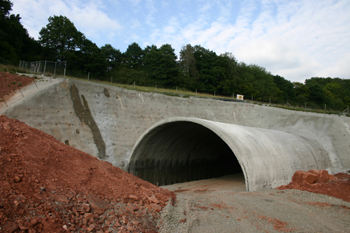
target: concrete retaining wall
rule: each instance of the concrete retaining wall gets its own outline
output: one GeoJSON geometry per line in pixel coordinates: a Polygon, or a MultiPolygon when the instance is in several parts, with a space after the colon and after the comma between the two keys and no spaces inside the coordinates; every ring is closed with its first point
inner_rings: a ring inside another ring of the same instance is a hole
{"type": "Polygon", "coordinates": [[[281,109],[244,103],[231,102],[194,98],[186,98],[174,97],[153,93],[145,93],[127,90],[117,87],[76,80],[66,80],[46,88],[26,98],[0,113],[25,122],[30,125],[54,136],[59,140],[94,156],[98,156],[102,159],[107,160],[119,167],[125,169],[130,157],[132,148],[141,135],[154,124],[162,120],[172,117],[185,117],[196,118],[230,124],[280,131],[294,134],[313,142],[320,144],[329,157],[331,171],[350,170],[350,119],[344,116],[328,115],[290,111],[281,109]]]}

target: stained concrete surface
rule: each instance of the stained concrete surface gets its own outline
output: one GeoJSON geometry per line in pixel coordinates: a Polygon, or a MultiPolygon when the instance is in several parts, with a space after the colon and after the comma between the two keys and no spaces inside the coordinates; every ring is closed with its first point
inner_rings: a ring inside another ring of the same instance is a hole
{"type": "Polygon", "coordinates": [[[178,118],[169,118],[157,123],[145,132],[135,144],[130,161],[128,171],[152,183],[163,185],[222,176],[235,173],[244,173],[247,191],[252,191],[277,187],[288,184],[296,170],[330,169],[331,165],[326,151],[316,142],[294,134],[280,131],[242,126],[217,122],[194,118],[176,117],[178,118]]]}
{"type": "Polygon", "coordinates": [[[194,98],[171,97],[155,93],[144,93],[101,84],[84,81],[68,79],[45,88],[19,101],[1,112],[9,117],[18,119],[53,136],[62,142],[68,141],[70,145],[94,156],[98,156],[99,150],[90,127],[79,119],[74,110],[70,89],[72,85],[76,86],[80,95],[84,96],[93,118],[101,134],[102,139],[106,147],[105,159],[116,166],[126,169],[133,147],[142,134],[153,125],[162,120],[173,117],[185,117],[196,118],[218,122],[264,129],[269,129],[292,134],[309,141],[320,144],[329,158],[331,172],[350,170],[350,118],[343,116],[318,114],[314,113],[297,112],[270,107],[251,104],[194,98]]]}

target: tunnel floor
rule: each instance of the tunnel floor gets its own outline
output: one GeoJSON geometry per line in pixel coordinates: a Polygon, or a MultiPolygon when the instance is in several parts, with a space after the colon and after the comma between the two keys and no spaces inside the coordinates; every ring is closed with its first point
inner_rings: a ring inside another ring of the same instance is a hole
{"type": "Polygon", "coordinates": [[[235,173],[237,174],[228,175],[216,178],[206,179],[175,184],[162,186],[160,187],[167,189],[176,193],[185,193],[190,192],[201,193],[205,194],[215,192],[237,192],[246,191],[245,180],[243,173],[235,173]]]}

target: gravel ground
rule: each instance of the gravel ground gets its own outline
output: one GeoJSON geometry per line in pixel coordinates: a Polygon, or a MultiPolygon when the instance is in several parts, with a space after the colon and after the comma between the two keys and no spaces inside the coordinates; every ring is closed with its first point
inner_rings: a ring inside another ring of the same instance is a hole
{"type": "Polygon", "coordinates": [[[169,204],[163,209],[159,223],[160,228],[160,232],[198,232],[202,233],[209,232],[350,232],[350,203],[336,198],[304,191],[294,190],[276,190],[276,189],[253,192],[237,191],[232,188],[233,184],[238,185],[242,190],[242,181],[243,177],[237,177],[232,179],[232,185],[228,181],[227,177],[221,180],[219,179],[214,179],[203,181],[196,181],[194,185],[187,183],[169,186],[163,186],[177,193],[177,200],[175,206],[169,204]]]}

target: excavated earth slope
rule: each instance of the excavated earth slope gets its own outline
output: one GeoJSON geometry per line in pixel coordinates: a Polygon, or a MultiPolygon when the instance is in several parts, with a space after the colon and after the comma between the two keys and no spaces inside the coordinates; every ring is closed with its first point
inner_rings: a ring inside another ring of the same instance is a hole
{"type": "Polygon", "coordinates": [[[7,118],[0,114],[0,232],[54,232],[64,232],[68,231],[81,232],[109,232],[116,231],[127,232],[131,231],[144,232],[156,232],[156,221],[159,217],[159,213],[166,204],[168,200],[175,196],[172,192],[165,190],[140,179],[118,168],[107,162],[101,161],[94,157],[57,141],[54,137],[28,126],[20,121],[7,118]]]}

